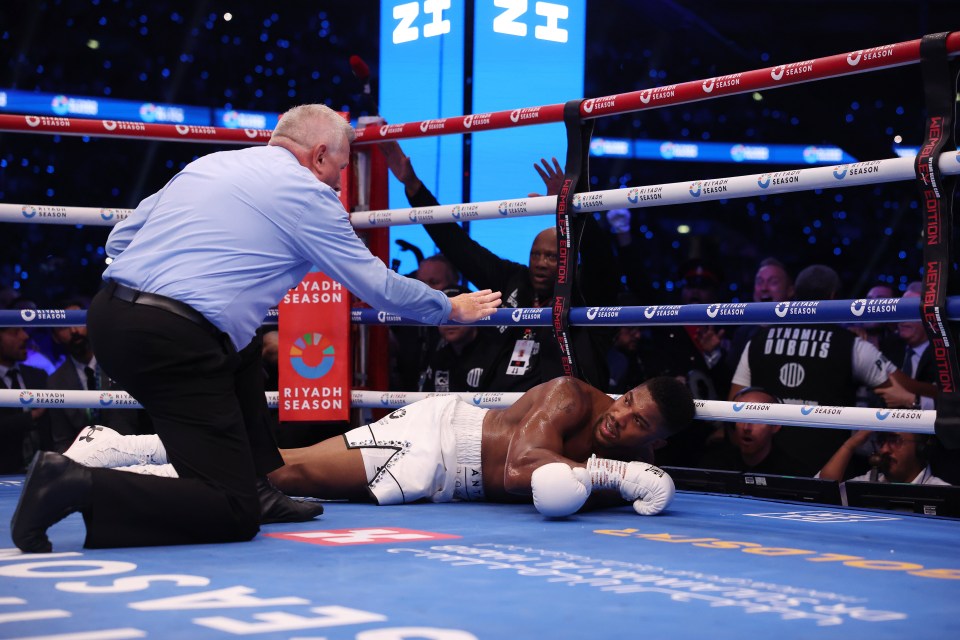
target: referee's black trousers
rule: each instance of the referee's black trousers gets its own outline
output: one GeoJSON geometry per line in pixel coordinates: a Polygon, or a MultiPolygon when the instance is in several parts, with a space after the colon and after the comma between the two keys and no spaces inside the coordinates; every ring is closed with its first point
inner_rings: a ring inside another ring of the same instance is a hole
{"type": "Polygon", "coordinates": [[[258,532],[260,510],[255,479],[283,464],[270,432],[264,392],[259,339],[238,353],[224,334],[166,310],[113,297],[111,286],[97,293],[87,314],[88,334],[98,361],[105,372],[141,403],[149,415],[180,478],[168,478],[104,469],[93,469],[92,505],[83,511],[87,532],[85,546],[93,548],[249,541],[258,532]]]}

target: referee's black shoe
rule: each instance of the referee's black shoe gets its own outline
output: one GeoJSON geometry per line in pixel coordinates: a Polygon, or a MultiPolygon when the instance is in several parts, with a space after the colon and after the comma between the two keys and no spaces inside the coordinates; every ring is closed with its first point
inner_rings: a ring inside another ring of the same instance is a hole
{"type": "Polygon", "coordinates": [[[27,471],[19,501],[11,521],[11,535],[14,543],[20,550],[30,553],[50,553],[52,546],[46,534],[47,529],[70,514],[88,508],[91,502],[92,477],[89,469],[58,453],[46,451],[36,453],[27,471]]]}
{"type": "Polygon", "coordinates": [[[321,503],[313,500],[300,500],[289,497],[278,490],[265,478],[257,478],[257,489],[260,502],[261,514],[261,524],[292,522],[303,522],[311,520],[323,513],[323,507],[321,503]]]}

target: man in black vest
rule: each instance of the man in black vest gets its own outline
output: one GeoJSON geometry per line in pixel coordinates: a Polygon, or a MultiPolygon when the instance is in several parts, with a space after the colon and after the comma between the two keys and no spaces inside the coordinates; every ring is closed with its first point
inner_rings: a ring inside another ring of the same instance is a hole
{"type": "MultiPolygon", "coordinates": [[[[744,387],[761,386],[787,403],[807,405],[854,406],[857,386],[862,384],[872,389],[888,385],[890,376],[909,388],[913,383],[874,346],[840,325],[830,324],[797,324],[766,327],[756,334],[746,347],[733,377],[730,394],[731,398],[744,387]]],[[[801,271],[796,280],[794,302],[782,302],[777,308],[781,317],[795,317],[800,320],[816,307],[812,301],[836,299],[841,287],[840,278],[833,269],[824,265],[812,265],[801,271]]],[[[780,431],[778,444],[805,463],[819,469],[846,440],[850,433],[844,430],[791,427],[780,431]]],[[[810,420],[816,420],[816,413],[824,409],[814,409],[810,420]]]]}

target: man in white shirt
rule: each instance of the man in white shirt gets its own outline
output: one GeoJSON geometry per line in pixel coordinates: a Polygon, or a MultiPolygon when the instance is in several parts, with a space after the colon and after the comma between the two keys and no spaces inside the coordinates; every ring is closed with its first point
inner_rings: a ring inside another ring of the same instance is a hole
{"type": "MultiPolygon", "coordinates": [[[[888,483],[901,483],[943,485],[950,484],[933,475],[929,463],[930,451],[935,445],[935,436],[905,432],[886,432],[877,434],[875,438],[878,448],[879,461],[876,479],[871,478],[873,472],[849,478],[850,481],[874,481],[888,483]]],[[[857,431],[841,446],[821,470],[817,477],[829,480],[843,481],[846,469],[857,448],[869,439],[872,431],[857,431]]]]}

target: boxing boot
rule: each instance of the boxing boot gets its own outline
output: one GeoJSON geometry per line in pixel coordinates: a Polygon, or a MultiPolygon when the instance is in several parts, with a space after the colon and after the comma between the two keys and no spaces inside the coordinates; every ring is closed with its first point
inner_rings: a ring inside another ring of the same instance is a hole
{"type": "Polygon", "coordinates": [[[257,478],[257,488],[261,510],[261,524],[292,522],[303,522],[311,520],[323,513],[323,507],[321,503],[311,500],[300,500],[289,497],[278,490],[265,478],[257,478]]]}
{"type": "Polygon", "coordinates": [[[40,451],[34,457],[27,471],[21,495],[11,521],[11,536],[14,543],[20,550],[30,553],[50,553],[52,546],[46,534],[47,529],[72,513],[89,507],[92,500],[92,475],[89,469],[58,453],[40,451]]]}
{"type": "Polygon", "coordinates": [[[83,429],[72,444],[63,455],[85,466],[91,467],[108,468],[150,464],[164,464],[168,462],[164,446],[157,435],[122,435],[109,427],[94,425],[83,429]]]}

